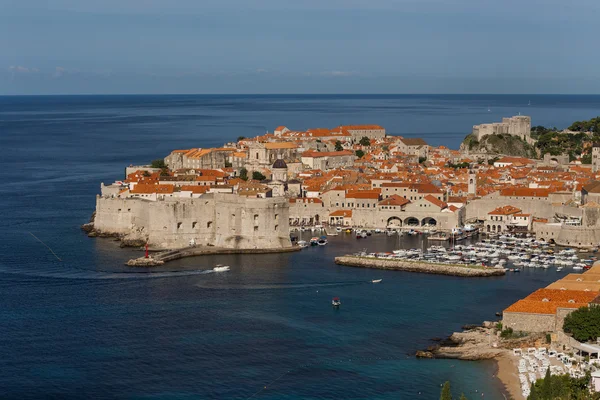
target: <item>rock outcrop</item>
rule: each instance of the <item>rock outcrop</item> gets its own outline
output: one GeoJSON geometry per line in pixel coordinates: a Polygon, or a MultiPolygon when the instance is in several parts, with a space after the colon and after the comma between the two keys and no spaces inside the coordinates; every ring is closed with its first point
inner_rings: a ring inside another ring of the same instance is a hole
{"type": "Polygon", "coordinates": [[[519,157],[534,158],[538,156],[537,151],[534,147],[519,137],[507,134],[501,135],[487,135],[478,140],[474,135],[470,134],[463,141],[460,146],[459,151],[464,154],[478,154],[503,155],[519,157]]]}

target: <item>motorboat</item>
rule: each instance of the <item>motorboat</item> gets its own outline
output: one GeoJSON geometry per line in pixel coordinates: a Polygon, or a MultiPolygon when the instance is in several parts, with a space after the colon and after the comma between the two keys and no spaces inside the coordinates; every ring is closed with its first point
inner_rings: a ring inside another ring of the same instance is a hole
{"type": "Polygon", "coordinates": [[[318,244],[319,237],[318,239],[318,237],[314,237],[310,239],[310,245],[313,246],[317,246],[318,244]]]}
{"type": "Polygon", "coordinates": [[[342,231],[342,228],[340,227],[336,227],[336,232],[338,232],[338,233],[342,231]]]}
{"type": "Polygon", "coordinates": [[[214,272],[225,272],[230,270],[230,268],[229,266],[225,266],[218,264],[213,269],[214,272]]]}
{"type": "Polygon", "coordinates": [[[301,248],[306,248],[310,245],[306,242],[307,241],[301,240],[297,242],[297,245],[301,248]]]}
{"type": "Polygon", "coordinates": [[[382,279],[375,279],[377,280],[373,280],[370,282],[374,283],[378,283],[382,282],[382,279]]]}
{"type": "Polygon", "coordinates": [[[317,243],[319,246],[323,246],[327,244],[328,243],[326,238],[321,237],[317,242],[317,243]]]}
{"type": "Polygon", "coordinates": [[[332,306],[335,307],[339,307],[341,305],[341,301],[339,297],[334,297],[332,300],[332,306]]]}

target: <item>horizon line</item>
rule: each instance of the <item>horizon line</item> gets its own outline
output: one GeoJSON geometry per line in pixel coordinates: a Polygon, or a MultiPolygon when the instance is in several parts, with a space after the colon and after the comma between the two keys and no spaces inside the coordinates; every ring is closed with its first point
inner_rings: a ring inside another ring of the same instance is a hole
{"type": "Polygon", "coordinates": [[[52,94],[0,94],[0,97],[33,97],[70,96],[600,96],[600,93],[593,94],[587,93],[54,93],[52,94]]]}

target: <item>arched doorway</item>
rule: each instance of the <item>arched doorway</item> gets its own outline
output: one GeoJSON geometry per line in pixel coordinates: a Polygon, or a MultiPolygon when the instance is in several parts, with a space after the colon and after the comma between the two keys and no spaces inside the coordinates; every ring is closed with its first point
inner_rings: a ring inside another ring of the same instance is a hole
{"type": "Polygon", "coordinates": [[[429,226],[433,227],[437,225],[437,221],[434,218],[430,217],[425,217],[421,222],[422,226],[429,226]]]}
{"type": "Polygon", "coordinates": [[[409,217],[404,220],[404,225],[407,226],[419,226],[419,221],[417,218],[413,217],[409,217]]]}
{"type": "Polygon", "coordinates": [[[398,217],[393,216],[395,217],[390,217],[387,221],[387,228],[392,228],[390,229],[398,228],[402,226],[402,220],[398,217]]]}

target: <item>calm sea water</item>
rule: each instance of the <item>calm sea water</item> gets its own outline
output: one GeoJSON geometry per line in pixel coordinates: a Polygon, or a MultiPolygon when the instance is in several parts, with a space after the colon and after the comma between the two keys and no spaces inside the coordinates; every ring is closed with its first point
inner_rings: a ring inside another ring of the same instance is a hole
{"type": "Polygon", "coordinates": [[[340,267],[332,263],[333,256],[366,247],[373,250],[420,245],[411,239],[377,236],[358,242],[349,236],[334,237],[329,245],[284,255],[210,257],[181,260],[151,273],[125,268],[123,262],[139,253],[110,240],[87,238],[78,228],[91,216],[100,184],[122,178],[125,166],[165,156],[172,148],[216,146],[240,136],[254,136],[282,124],[295,129],[365,123],[380,123],[392,134],[424,137],[430,144],[456,147],[473,125],[520,113],[533,116],[533,123],[566,128],[572,121],[600,115],[600,96],[67,96],[63,97],[0,97],[0,398],[26,398],[227,399],[431,399],[439,397],[439,384],[450,379],[456,392],[464,391],[470,398],[502,399],[492,363],[416,360],[411,354],[431,343],[429,339],[446,335],[466,324],[494,318],[494,312],[559,277],[555,271],[529,271],[500,278],[475,280],[340,267]],[[232,271],[218,275],[209,271],[217,263],[229,264],[232,271]],[[341,296],[343,304],[340,310],[331,310],[330,297],[341,296]],[[50,246],[62,261],[58,260],[33,234],[50,246]],[[383,277],[383,284],[373,285],[365,282],[383,277]]]}

